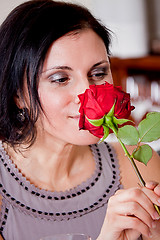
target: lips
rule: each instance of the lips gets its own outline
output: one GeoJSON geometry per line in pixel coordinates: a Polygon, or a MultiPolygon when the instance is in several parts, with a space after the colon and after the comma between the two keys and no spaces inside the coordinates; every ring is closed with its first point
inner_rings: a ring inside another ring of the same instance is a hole
{"type": "Polygon", "coordinates": [[[76,115],[74,116],[69,116],[69,118],[75,119],[79,120],[80,116],[81,115],[76,115]]]}

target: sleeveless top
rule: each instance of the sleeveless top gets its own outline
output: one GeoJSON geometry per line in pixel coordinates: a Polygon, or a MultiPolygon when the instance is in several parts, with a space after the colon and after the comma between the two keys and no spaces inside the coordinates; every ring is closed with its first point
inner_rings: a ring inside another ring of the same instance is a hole
{"type": "Polygon", "coordinates": [[[96,168],[92,176],[86,181],[74,188],[63,192],[52,192],[37,188],[26,179],[15,166],[5,151],[1,141],[0,144],[0,193],[3,197],[2,202],[2,206],[0,220],[0,232],[5,240],[38,240],[42,237],[61,233],[83,233],[90,236],[94,240],[98,237],[106,214],[107,204],[108,200],[116,191],[122,187],[119,180],[119,171],[118,162],[111,147],[105,142],[93,145],[90,146],[96,164],[96,168]]]}

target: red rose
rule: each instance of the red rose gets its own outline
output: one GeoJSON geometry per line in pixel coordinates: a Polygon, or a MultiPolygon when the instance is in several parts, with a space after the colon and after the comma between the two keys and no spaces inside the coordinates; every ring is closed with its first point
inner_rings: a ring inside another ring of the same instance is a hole
{"type": "Polygon", "coordinates": [[[104,134],[103,126],[98,126],[98,127],[91,124],[87,119],[87,118],[93,120],[100,119],[104,117],[104,115],[108,113],[114,104],[115,102],[115,106],[114,115],[117,119],[128,118],[131,112],[134,108],[134,107],[130,105],[130,94],[126,93],[120,89],[122,88],[120,87],[114,87],[113,85],[106,82],[105,84],[101,85],[90,85],[90,89],[86,89],[85,93],[81,94],[78,96],[80,100],[81,104],[79,111],[80,113],[80,118],[79,125],[80,129],[88,130],[94,135],[100,138],[102,138],[104,134]]]}

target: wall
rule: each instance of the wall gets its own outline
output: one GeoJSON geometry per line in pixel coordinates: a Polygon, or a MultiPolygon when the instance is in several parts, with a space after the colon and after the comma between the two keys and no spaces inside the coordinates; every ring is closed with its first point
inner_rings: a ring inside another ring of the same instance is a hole
{"type": "Polygon", "coordinates": [[[0,13],[0,23],[2,23],[2,22],[11,10],[18,5],[25,1],[26,0],[22,1],[24,0],[0,0],[0,10],[1,8],[0,13]]]}
{"type": "MultiPolygon", "coordinates": [[[[160,16],[158,10],[160,7],[160,0],[97,0],[65,0],[82,4],[89,8],[94,15],[98,18],[102,20],[102,22],[114,32],[113,37],[112,51],[113,55],[123,57],[136,57],[148,54],[150,50],[150,43],[153,38],[160,38],[160,16]]],[[[10,11],[17,5],[25,1],[22,0],[0,0],[0,7],[1,11],[0,18],[0,24],[10,11]]]]}
{"type": "Polygon", "coordinates": [[[102,0],[98,1],[95,1],[94,8],[94,12],[97,16],[101,16],[102,19],[105,23],[115,34],[113,40],[113,46],[112,50],[113,54],[123,57],[130,57],[146,55],[148,51],[148,39],[146,21],[146,9],[145,0],[123,0],[119,1],[115,0],[102,0]]]}

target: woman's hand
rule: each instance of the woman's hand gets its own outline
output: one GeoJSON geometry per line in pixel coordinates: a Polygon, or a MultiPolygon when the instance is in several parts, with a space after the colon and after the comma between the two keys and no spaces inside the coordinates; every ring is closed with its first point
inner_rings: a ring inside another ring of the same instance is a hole
{"type": "MultiPolygon", "coordinates": [[[[153,190],[160,198],[160,184],[156,183],[158,182],[152,181],[151,182],[147,182],[146,184],[146,188],[153,190]]],[[[159,240],[160,238],[160,219],[159,221],[155,221],[155,226],[157,226],[153,229],[151,229],[152,237],[153,235],[152,239],[155,240],[159,240]]],[[[144,240],[147,239],[145,236],[143,238],[144,240]]]]}
{"type": "Polygon", "coordinates": [[[141,233],[146,239],[150,239],[152,236],[156,227],[157,221],[160,217],[154,207],[153,203],[160,206],[160,186],[156,183],[147,183],[146,187],[142,187],[132,188],[125,190],[118,190],[115,195],[114,195],[109,199],[107,211],[105,219],[98,240],[137,240],[141,233]]]}

